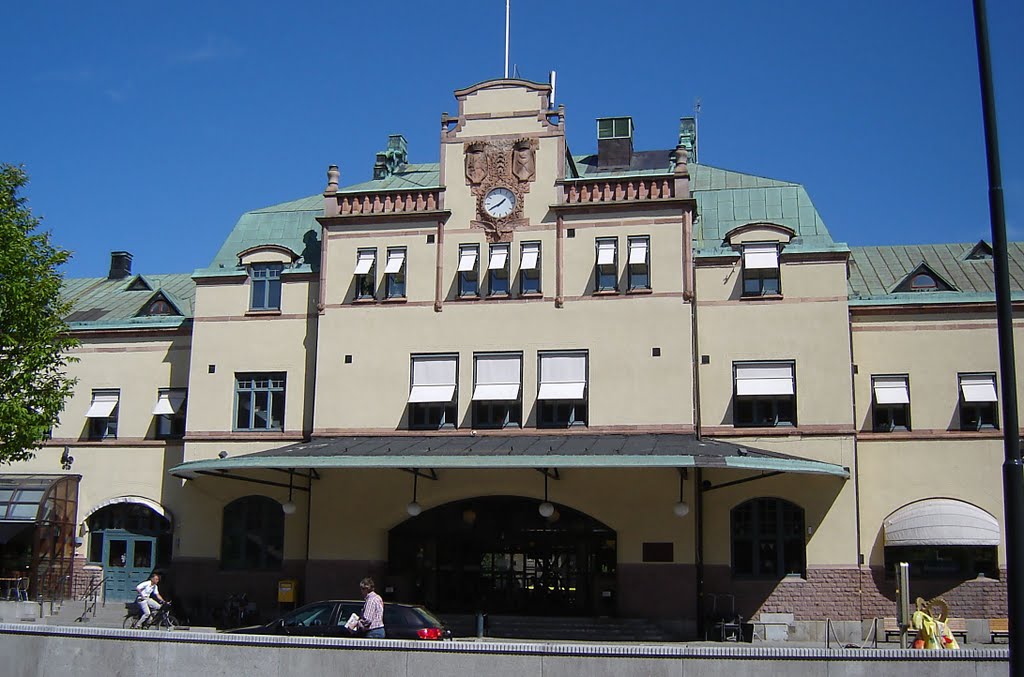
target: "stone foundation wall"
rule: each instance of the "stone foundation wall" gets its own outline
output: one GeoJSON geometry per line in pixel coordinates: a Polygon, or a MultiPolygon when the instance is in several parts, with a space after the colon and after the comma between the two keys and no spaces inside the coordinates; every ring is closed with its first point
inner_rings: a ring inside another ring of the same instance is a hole
{"type": "MultiPolygon", "coordinates": [[[[729,567],[707,566],[704,587],[708,593],[730,593],[735,595],[736,611],[745,618],[752,618],[762,613],[793,613],[796,620],[819,620],[854,621],[867,618],[896,616],[895,579],[886,579],[884,567],[858,568],[809,568],[806,577],[780,580],[733,580],[729,567]]],[[[1004,569],[999,579],[982,578],[966,580],[911,580],[911,599],[918,597],[928,598],[942,596],[950,606],[950,615],[954,617],[982,619],[1007,617],[1006,573],[1004,569]]]]}

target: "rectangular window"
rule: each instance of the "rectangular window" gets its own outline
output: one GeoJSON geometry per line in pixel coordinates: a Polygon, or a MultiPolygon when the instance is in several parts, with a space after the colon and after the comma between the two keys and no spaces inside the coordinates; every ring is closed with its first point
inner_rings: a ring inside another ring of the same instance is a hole
{"type": "Polygon", "coordinates": [[[283,424],[285,407],[285,373],[237,373],[236,377],[234,429],[238,431],[280,431],[284,428],[283,424]]]}
{"type": "Polygon", "coordinates": [[[743,245],[743,260],[742,264],[743,272],[743,296],[753,296],[776,295],[781,294],[778,244],[773,243],[756,243],[743,245]]]}
{"type": "Polygon", "coordinates": [[[410,429],[436,429],[457,427],[457,387],[458,355],[413,355],[411,359],[411,386],[408,400],[410,429]]]}
{"type": "Polygon", "coordinates": [[[588,377],[587,352],[583,351],[539,353],[538,427],[557,427],[586,426],[588,420],[587,383],[588,377]]]}
{"type": "Polygon", "coordinates": [[[909,562],[912,579],[933,579],[962,581],[973,579],[982,574],[994,580],[1000,577],[996,546],[948,545],[923,545],[919,546],[886,546],[884,550],[887,579],[892,577],[898,562],[909,562]]]}
{"type": "Polygon", "coordinates": [[[470,297],[479,295],[479,281],[478,268],[479,246],[474,244],[465,244],[459,246],[458,285],[458,293],[460,297],[470,297]]]}
{"type": "Polygon", "coordinates": [[[491,428],[520,427],[522,420],[522,399],[521,395],[522,361],[522,353],[494,353],[474,355],[473,426],[479,428],[491,428]]]}
{"type": "Polygon", "coordinates": [[[540,242],[524,242],[521,246],[520,285],[520,295],[542,294],[540,273],[541,267],[540,258],[541,246],[540,242]]]}
{"type": "Polygon", "coordinates": [[[156,437],[160,439],[181,439],[185,433],[185,415],[186,389],[159,389],[157,401],[152,413],[156,418],[156,437]]]}
{"type": "Polygon", "coordinates": [[[406,260],[406,248],[389,248],[387,251],[387,261],[385,269],[385,298],[389,299],[406,298],[406,274],[405,270],[406,260]]]}
{"type": "Polygon", "coordinates": [[[736,362],[734,366],[734,426],[762,427],[791,426],[796,425],[795,366],[793,362],[736,362]]]}
{"type": "Polygon", "coordinates": [[[268,263],[264,264],[252,264],[249,271],[252,290],[250,310],[279,310],[281,299],[281,286],[280,275],[283,269],[283,264],[277,263],[268,263]]]}
{"type": "Polygon", "coordinates": [[[638,290],[651,289],[650,278],[650,253],[649,249],[650,241],[649,236],[633,236],[628,238],[629,251],[628,266],[628,290],[638,290]]]}
{"type": "Polygon", "coordinates": [[[596,269],[595,290],[600,291],[618,291],[617,258],[617,239],[596,239],[596,269]]]}
{"type": "Polygon", "coordinates": [[[909,381],[906,375],[872,376],[873,412],[873,431],[878,432],[890,432],[898,430],[910,430],[910,414],[909,381]]]}
{"type": "Polygon", "coordinates": [[[490,248],[490,253],[488,267],[488,296],[508,296],[510,289],[510,279],[509,244],[492,244],[490,248]]]}
{"type": "Polygon", "coordinates": [[[971,374],[958,374],[960,397],[960,425],[962,430],[970,430],[993,429],[998,428],[998,398],[996,386],[996,378],[994,373],[975,373],[971,374]]]}
{"type": "Polygon", "coordinates": [[[602,118],[598,119],[598,139],[623,138],[629,138],[632,134],[632,119],[627,116],[622,118],[602,118]]]}
{"type": "Polygon", "coordinates": [[[376,247],[357,250],[357,262],[354,272],[355,296],[356,300],[376,298],[376,247]]]}
{"type": "Polygon", "coordinates": [[[89,438],[93,440],[101,440],[107,438],[117,438],[119,389],[97,389],[92,391],[92,403],[85,416],[89,419],[89,438]]]}

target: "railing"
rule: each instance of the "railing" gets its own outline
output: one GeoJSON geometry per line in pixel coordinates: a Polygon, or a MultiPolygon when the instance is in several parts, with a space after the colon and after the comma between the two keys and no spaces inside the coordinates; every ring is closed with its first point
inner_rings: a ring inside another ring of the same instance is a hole
{"type": "Polygon", "coordinates": [[[440,202],[439,189],[403,191],[388,193],[337,195],[338,214],[343,216],[365,214],[369,215],[374,214],[405,213],[438,210],[440,202]]]}
{"type": "Polygon", "coordinates": [[[629,201],[643,201],[675,197],[675,182],[673,177],[635,178],[599,179],[567,182],[564,189],[564,204],[584,204],[629,201]]]}
{"type": "Polygon", "coordinates": [[[91,614],[94,618],[96,614],[96,608],[99,596],[99,592],[103,587],[107,579],[106,576],[92,582],[87,590],[84,594],[84,606],[83,613],[76,619],[76,622],[85,622],[87,617],[91,614]]]}

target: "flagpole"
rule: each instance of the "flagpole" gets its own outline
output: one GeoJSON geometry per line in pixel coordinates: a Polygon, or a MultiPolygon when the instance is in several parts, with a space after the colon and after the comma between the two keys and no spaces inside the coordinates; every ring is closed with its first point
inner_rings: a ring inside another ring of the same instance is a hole
{"type": "Polygon", "coordinates": [[[504,72],[504,78],[508,80],[509,74],[509,49],[510,27],[510,0],[506,0],[505,33],[505,49],[504,72]]]}

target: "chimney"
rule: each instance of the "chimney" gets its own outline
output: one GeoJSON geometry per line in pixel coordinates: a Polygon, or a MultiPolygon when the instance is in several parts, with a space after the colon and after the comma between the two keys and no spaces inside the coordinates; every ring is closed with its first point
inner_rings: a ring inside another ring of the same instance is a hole
{"type": "Polygon", "coordinates": [[[631,117],[597,118],[598,134],[598,168],[628,167],[630,165],[633,151],[633,125],[631,117]]]}
{"type": "Polygon", "coordinates": [[[680,129],[678,147],[686,148],[688,161],[692,163],[697,163],[697,122],[695,117],[684,117],[680,119],[680,129]]]}
{"type": "Polygon", "coordinates": [[[113,280],[123,279],[131,274],[132,254],[126,251],[115,251],[111,253],[111,261],[108,275],[108,279],[113,280]]]}
{"type": "Polygon", "coordinates": [[[407,162],[408,149],[407,142],[404,136],[400,134],[394,134],[389,136],[388,144],[385,150],[377,153],[373,171],[373,175],[376,180],[387,178],[402,168],[407,162]]]}

